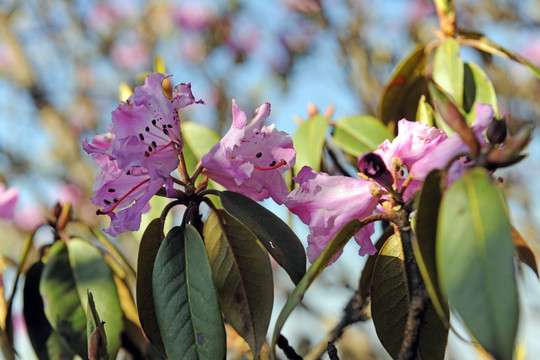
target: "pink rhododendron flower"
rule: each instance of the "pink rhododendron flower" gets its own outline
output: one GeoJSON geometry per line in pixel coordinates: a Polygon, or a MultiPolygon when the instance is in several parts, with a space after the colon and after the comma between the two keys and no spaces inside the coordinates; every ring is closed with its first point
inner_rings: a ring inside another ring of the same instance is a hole
{"type": "Polygon", "coordinates": [[[171,75],[155,73],[147,76],[145,84],[136,88],[133,95],[112,113],[111,134],[97,134],[90,144],[87,139],[83,139],[83,149],[90,154],[100,169],[94,188],[93,204],[103,207],[98,213],[110,215],[112,225],[105,231],[114,237],[122,232],[136,230],[140,227],[141,214],[149,209],[148,203],[151,197],[165,184],[168,196],[174,195],[173,181],[170,174],[179,164],[178,157],[183,147],[178,110],[194,103],[202,103],[202,100],[195,101],[189,85],[181,84],[175,88],[170,99],[165,93],[162,86],[163,81],[171,75]]]}
{"type": "Polygon", "coordinates": [[[4,184],[0,183],[0,218],[9,219],[13,218],[14,214],[14,210],[18,197],[18,189],[14,187],[7,189],[4,184]]]}
{"type": "MultiPolygon", "coordinates": [[[[324,248],[337,232],[347,223],[355,218],[362,219],[372,214],[379,199],[371,193],[372,182],[343,176],[330,176],[324,173],[318,173],[308,167],[303,167],[294,180],[300,185],[288,195],[285,204],[291,212],[299,216],[300,220],[309,226],[309,230],[307,254],[310,262],[314,262],[324,248]]],[[[359,255],[375,254],[376,249],[372,243],[370,237],[374,229],[373,222],[359,231],[354,237],[356,241],[360,246],[359,255]]],[[[331,262],[332,263],[341,255],[341,251],[331,262]]]]}
{"type": "Polygon", "coordinates": [[[288,193],[288,189],[281,173],[294,166],[296,153],[293,147],[292,138],[286,133],[277,131],[273,125],[263,127],[263,123],[270,113],[270,103],[264,103],[255,112],[255,116],[248,124],[246,116],[237,106],[234,99],[232,105],[233,120],[230,130],[202,159],[203,173],[230,190],[238,192],[258,201],[262,200],[270,196],[279,204],[283,204],[288,193]]]}
{"type": "MultiPolygon", "coordinates": [[[[460,153],[470,151],[469,147],[464,143],[456,132],[443,141],[436,147],[435,151],[431,151],[418,161],[411,167],[411,171],[412,175],[415,180],[424,180],[428,173],[435,169],[443,169],[453,157],[460,153]]],[[[494,113],[493,109],[490,105],[484,104],[477,104],[475,109],[476,113],[476,118],[472,125],[472,128],[481,146],[485,146],[486,142],[483,133],[493,119],[494,113]]],[[[462,175],[466,162],[462,160],[454,163],[450,168],[448,175],[449,184],[462,175]]]]}
{"type": "MultiPolygon", "coordinates": [[[[446,132],[419,122],[413,122],[403,119],[398,122],[398,134],[394,140],[390,142],[388,139],[381,143],[374,152],[382,158],[387,168],[392,174],[399,189],[404,181],[407,177],[411,168],[417,161],[436,148],[447,138],[446,132]]],[[[412,181],[404,194],[406,199],[415,192],[421,186],[421,182],[416,182],[412,181]]]]}
{"type": "Polygon", "coordinates": [[[113,137],[111,133],[107,138],[104,134],[97,134],[90,145],[86,139],[83,140],[83,147],[92,157],[94,161],[100,168],[93,190],[95,196],[90,201],[95,205],[100,206],[104,210],[98,210],[98,214],[107,214],[111,220],[110,227],[104,231],[112,236],[117,236],[122,232],[139,230],[142,213],[149,210],[148,201],[165,183],[171,190],[173,186],[171,178],[156,177],[152,179],[147,169],[139,166],[133,167],[127,171],[120,169],[115,158],[108,154],[106,150],[110,150],[113,137]]]}
{"type": "Polygon", "coordinates": [[[128,98],[127,102],[121,104],[112,114],[112,120],[113,124],[111,130],[114,136],[114,140],[112,144],[112,155],[117,161],[120,168],[125,171],[134,166],[141,166],[147,169],[152,177],[155,175],[163,177],[167,177],[179,164],[178,156],[183,148],[178,110],[194,103],[203,103],[202,99],[196,101],[192,93],[190,84],[182,84],[175,87],[171,98],[167,97],[162,88],[163,81],[171,75],[155,73],[147,76],[145,84],[136,88],[133,95],[128,98]]]}

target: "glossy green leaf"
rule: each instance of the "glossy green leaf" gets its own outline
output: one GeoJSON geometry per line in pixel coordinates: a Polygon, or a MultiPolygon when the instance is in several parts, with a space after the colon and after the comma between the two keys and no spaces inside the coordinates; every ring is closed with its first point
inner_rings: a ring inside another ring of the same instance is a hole
{"type": "Polygon", "coordinates": [[[327,118],[322,115],[318,114],[299,125],[294,135],[294,145],[297,152],[296,158],[296,162],[294,166],[296,173],[300,171],[302,167],[307,166],[311,167],[316,171],[320,171],[322,155],[321,149],[323,148],[325,136],[329,125],[327,118]]]}
{"type": "Polygon", "coordinates": [[[438,222],[436,251],[439,279],[444,293],[473,335],[483,347],[499,359],[512,359],[518,319],[518,301],[513,262],[514,250],[504,197],[500,189],[491,182],[487,170],[480,168],[474,168],[450,186],[443,196],[438,222]]]}
{"type": "Polygon", "coordinates": [[[444,172],[439,170],[434,170],[428,174],[423,184],[420,195],[416,217],[416,224],[415,228],[416,236],[416,241],[412,242],[414,254],[420,271],[433,305],[444,324],[448,328],[449,320],[449,311],[448,304],[441,291],[437,273],[435,254],[435,248],[437,229],[437,222],[442,195],[446,180],[444,172]]]}
{"type": "Polygon", "coordinates": [[[495,117],[499,118],[499,110],[495,91],[493,85],[483,70],[477,65],[473,63],[466,63],[464,66],[464,102],[463,106],[466,113],[467,122],[470,126],[474,121],[476,117],[475,105],[480,103],[491,105],[494,111],[495,117]]]}
{"type": "Polygon", "coordinates": [[[341,229],[337,233],[326,246],[318,257],[308,270],[289,297],[279,315],[275,325],[272,338],[270,355],[272,359],[276,359],[275,347],[283,326],[291,313],[302,300],[306,292],[313,282],[320,274],[334,257],[357,232],[366,224],[357,219],[354,219],[349,222],[341,229]]]}
{"type": "Polygon", "coordinates": [[[40,292],[45,306],[44,308],[46,316],[49,322],[59,335],[63,337],[73,351],[84,358],[87,357],[86,312],[82,306],[69,260],[68,250],[65,244],[61,241],[57,241],[50,248],[48,254],[48,259],[43,269],[40,282],[40,292]]]}
{"type": "Polygon", "coordinates": [[[229,191],[220,192],[220,199],[225,210],[237,220],[248,228],[262,244],[276,261],[289,275],[292,281],[297,284],[304,275],[306,267],[306,257],[304,247],[294,232],[277,216],[256,202],[241,194],[229,191]]]}
{"type": "MultiPolygon", "coordinates": [[[[393,358],[397,358],[402,344],[407,319],[410,306],[410,294],[401,240],[398,235],[392,235],[385,243],[378,255],[373,275],[372,288],[372,303],[371,307],[373,320],[377,334],[383,346],[393,358]]],[[[444,359],[448,331],[443,325],[434,308],[429,304],[427,304],[420,330],[418,348],[419,358],[432,359],[444,359]]]]}
{"type": "Polygon", "coordinates": [[[424,74],[424,69],[426,62],[426,49],[423,47],[417,47],[414,51],[398,64],[387,84],[386,84],[379,102],[377,116],[388,128],[391,133],[395,133],[397,122],[403,118],[411,120],[416,118],[417,105],[421,96],[427,94],[427,86],[424,74]]]}
{"type": "Polygon", "coordinates": [[[372,281],[373,273],[378,253],[386,241],[394,232],[393,226],[387,226],[384,230],[379,239],[375,242],[375,246],[378,252],[373,255],[369,255],[362,271],[359,283],[359,289],[360,295],[362,299],[362,303],[366,304],[370,302],[371,300],[372,281]]]}
{"type": "Polygon", "coordinates": [[[31,266],[26,273],[23,292],[23,313],[29,338],[33,348],[38,358],[44,360],[48,359],[47,341],[52,331],[50,324],[45,315],[43,301],[39,290],[41,274],[43,269],[43,263],[40,260],[31,266]]]}
{"type": "Polygon", "coordinates": [[[460,47],[457,41],[451,37],[446,37],[436,50],[434,55],[432,76],[434,81],[447,93],[451,96],[454,102],[461,108],[463,104],[463,93],[464,67],[463,62],[459,54],[460,47]]]}
{"type": "Polygon", "coordinates": [[[261,248],[252,232],[222,209],[210,215],[205,223],[204,232],[205,245],[209,259],[213,277],[220,299],[221,308],[226,320],[249,345],[253,353],[253,358],[257,358],[264,343],[272,311],[274,295],[273,286],[272,270],[268,254],[261,248]]]}
{"type": "Polygon", "coordinates": [[[162,341],[156,315],[153,295],[152,280],[152,275],[156,256],[162,241],[164,237],[160,219],[156,218],[150,223],[143,234],[139,247],[137,266],[136,297],[138,313],[142,329],[149,340],[156,350],[165,355],[165,348],[162,341]]]}
{"type": "Polygon", "coordinates": [[[540,68],[539,68],[524,58],[515,53],[510,50],[503,47],[494,42],[482,34],[470,32],[460,32],[460,42],[461,44],[473,47],[481,51],[501,57],[513,60],[526,66],[530,70],[540,79],[540,68]]]}
{"type": "Polygon", "coordinates": [[[432,127],[436,125],[437,121],[435,112],[431,105],[426,101],[426,96],[422,95],[419,101],[416,116],[416,121],[420,122],[432,127]]]}
{"type": "Polygon", "coordinates": [[[384,124],[375,117],[367,115],[360,115],[358,116],[350,116],[341,118],[336,122],[334,134],[334,142],[346,152],[356,157],[358,157],[366,152],[374,151],[380,143],[387,139],[393,140],[394,136],[388,130],[384,124]]]}
{"type": "Polygon", "coordinates": [[[152,280],[154,301],[159,327],[168,358],[173,359],[224,359],[226,350],[224,326],[216,290],[212,278],[211,269],[201,237],[192,225],[187,225],[185,231],[179,227],[173,228],[167,235],[160,247],[155,260],[152,280]]]}
{"type": "Polygon", "coordinates": [[[111,358],[115,358],[121,344],[120,336],[123,329],[122,311],[113,276],[113,272],[104,259],[103,255],[97,247],[81,239],[73,238],[68,244],[69,259],[71,264],[77,290],[82,304],[88,304],[87,294],[87,290],[92,292],[96,306],[102,320],[106,323],[105,328],[107,335],[108,348],[111,358]]]}

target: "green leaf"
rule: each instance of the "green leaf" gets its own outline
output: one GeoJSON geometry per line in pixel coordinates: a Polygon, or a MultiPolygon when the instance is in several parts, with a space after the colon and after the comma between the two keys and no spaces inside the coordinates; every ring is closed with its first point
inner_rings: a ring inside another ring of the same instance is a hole
{"type": "Polygon", "coordinates": [[[219,142],[221,138],[218,133],[209,128],[195,122],[189,121],[186,122],[182,122],[182,137],[184,141],[184,152],[187,152],[186,161],[188,164],[188,170],[189,174],[193,174],[198,161],[207,153],[210,151],[213,146],[219,142]]]}
{"type": "Polygon", "coordinates": [[[323,148],[326,132],[329,125],[327,118],[322,115],[318,114],[299,125],[294,135],[294,145],[297,153],[296,158],[296,162],[294,166],[296,173],[300,171],[302,167],[307,166],[311,167],[316,171],[320,171],[322,155],[321,149],[323,148]]]}
{"type": "Polygon", "coordinates": [[[38,261],[30,267],[26,273],[23,292],[23,313],[28,334],[30,340],[33,348],[38,358],[44,360],[48,359],[47,341],[52,331],[51,326],[45,315],[43,301],[39,290],[41,274],[43,269],[43,263],[38,261]]]}
{"type": "Polygon", "coordinates": [[[475,168],[452,184],[443,196],[438,223],[436,250],[439,278],[443,291],[472,334],[483,347],[499,359],[512,359],[518,319],[518,301],[513,262],[514,250],[504,197],[499,188],[491,183],[487,169],[475,168]]]}
{"type": "Polygon", "coordinates": [[[374,255],[369,255],[362,271],[359,283],[359,292],[362,299],[362,303],[366,304],[370,302],[371,300],[372,281],[374,269],[378,253],[384,244],[387,240],[394,232],[393,226],[387,226],[379,238],[375,243],[377,251],[374,255]]]}
{"type": "Polygon", "coordinates": [[[152,275],[156,256],[162,241],[164,237],[160,219],[156,218],[150,223],[143,234],[139,247],[137,266],[136,295],[137,307],[141,326],[145,334],[156,350],[165,356],[166,353],[161,336],[156,315],[153,295],[152,280],[152,275]]]}
{"type": "MultiPolygon", "coordinates": [[[[53,359],[72,359],[76,356],[71,349],[66,341],[66,338],[60,335],[55,331],[53,331],[47,340],[48,358],[53,359]]],[[[87,358],[87,354],[84,354],[83,360],[87,358]]]]}
{"type": "Polygon", "coordinates": [[[463,106],[466,113],[467,122],[470,126],[476,118],[475,105],[481,103],[491,105],[494,111],[495,117],[499,118],[499,110],[495,91],[493,85],[483,70],[477,65],[473,63],[466,63],[464,66],[464,102],[463,106]]]}
{"type": "Polygon", "coordinates": [[[374,151],[380,143],[387,139],[392,140],[394,137],[383,124],[375,117],[367,115],[360,115],[358,116],[352,116],[344,117],[338,120],[335,126],[334,138],[334,142],[346,152],[356,157],[358,157],[366,152],[374,151]]]}
{"type": "Polygon", "coordinates": [[[274,214],[256,202],[241,194],[229,191],[220,192],[220,199],[225,210],[237,220],[248,228],[262,244],[276,261],[289,275],[293,283],[297,284],[304,275],[306,267],[306,257],[303,245],[290,227],[274,214]]]}
{"type": "Polygon", "coordinates": [[[175,227],[170,231],[161,245],[155,260],[152,280],[153,286],[153,295],[158,323],[168,358],[173,359],[224,359],[226,350],[225,345],[225,332],[217,295],[212,279],[211,270],[202,239],[193,226],[187,224],[185,231],[179,227],[175,227]]]}
{"type": "MultiPolygon", "coordinates": [[[[371,307],[373,320],[377,334],[383,346],[393,358],[397,358],[402,344],[407,319],[410,306],[410,296],[401,238],[397,235],[392,235],[384,244],[378,255],[373,275],[372,288],[372,303],[371,307]]],[[[448,331],[443,325],[434,308],[428,302],[420,330],[418,348],[419,358],[432,359],[444,359],[448,331]]]]}
{"type": "Polygon", "coordinates": [[[426,100],[425,95],[422,95],[419,101],[416,116],[416,121],[420,122],[432,127],[436,125],[437,121],[436,120],[436,115],[434,110],[430,104],[426,100]]]}
{"type": "Polygon", "coordinates": [[[424,69],[426,62],[426,49],[423,47],[417,47],[414,51],[401,62],[397,66],[385,87],[378,106],[378,113],[377,117],[386,125],[391,133],[395,133],[397,122],[404,117],[411,120],[416,118],[417,105],[421,95],[427,94],[427,84],[424,75],[424,69]]]}
{"type": "Polygon", "coordinates": [[[43,269],[40,284],[40,290],[45,306],[44,311],[49,322],[59,335],[63,337],[74,352],[84,358],[88,357],[87,356],[86,315],[78,294],[75,281],[69,261],[68,249],[62,241],[56,241],[49,250],[48,259],[43,269]]]}
{"type": "MultiPolygon", "coordinates": [[[[81,239],[73,238],[68,243],[69,258],[71,265],[77,289],[81,303],[88,304],[87,294],[87,290],[92,292],[97,310],[100,315],[101,320],[105,322],[105,328],[107,335],[108,350],[111,358],[115,359],[121,344],[120,336],[123,329],[122,311],[112,271],[103,257],[103,255],[97,247],[81,239]]],[[[90,334],[87,328],[87,336],[90,334]]]]}
{"type": "Polygon", "coordinates": [[[306,292],[313,282],[320,274],[334,257],[357,232],[366,224],[357,219],[353,219],[342,228],[337,233],[326,246],[318,257],[308,270],[289,297],[279,315],[274,328],[272,339],[270,355],[272,359],[276,359],[275,348],[282,328],[291,313],[302,300],[306,292]]]}
{"type": "Polygon", "coordinates": [[[205,223],[204,232],[205,245],[209,259],[213,277],[220,299],[221,308],[227,321],[235,330],[251,347],[254,359],[256,359],[265,341],[267,331],[271,316],[274,296],[272,270],[268,254],[261,248],[252,232],[222,209],[210,215],[205,223]]]}
{"type": "Polygon", "coordinates": [[[434,55],[432,76],[434,81],[446,92],[451,96],[456,104],[461,108],[463,104],[463,91],[464,69],[463,62],[459,54],[460,47],[457,41],[451,37],[447,37],[439,46],[436,50],[434,55]]]}
{"type": "Polygon", "coordinates": [[[437,229],[437,222],[442,195],[442,191],[446,182],[446,177],[443,171],[435,170],[428,174],[422,186],[416,217],[416,224],[415,228],[416,236],[416,241],[412,241],[413,249],[417,263],[431,300],[436,311],[447,328],[449,325],[449,311],[448,304],[441,291],[437,273],[435,254],[435,248],[437,229]]]}
{"type": "Polygon", "coordinates": [[[501,57],[513,60],[526,66],[530,70],[540,79],[540,69],[530,62],[512,51],[501,46],[491,40],[482,34],[470,32],[460,32],[460,43],[464,45],[473,47],[481,51],[501,57]]]}

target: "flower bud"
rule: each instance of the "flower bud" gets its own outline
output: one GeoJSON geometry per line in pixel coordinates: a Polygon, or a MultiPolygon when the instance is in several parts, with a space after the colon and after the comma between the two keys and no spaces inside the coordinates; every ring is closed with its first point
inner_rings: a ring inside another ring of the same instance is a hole
{"type": "Polygon", "coordinates": [[[487,138],[491,144],[499,144],[503,142],[506,138],[507,134],[506,120],[504,118],[500,120],[493,119],[489,125],[486,134],[487,138]]]}
{"type": "Polygon", "coordinates": [[[382,158],[378,155],[374,153],[367,153],[360,157],[358,163],[361,174],[362,173],[375,181],[385,188],[391,187],[394,181],[392,175],[386,166],[382,158]]]}

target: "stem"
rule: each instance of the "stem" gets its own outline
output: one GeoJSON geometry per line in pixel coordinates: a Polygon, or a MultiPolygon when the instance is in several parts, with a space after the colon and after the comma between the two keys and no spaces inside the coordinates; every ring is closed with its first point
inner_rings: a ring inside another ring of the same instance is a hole
{"type": "Polygon", "coordinates": [[[287,339],[282,335],[280,335],[277,342],[277,346],[282,350],[287,358],[287,359],[292,360],[303,360],[303,358],[297,354],[295,350],[289,344],[287,339]]]}
{"type": "Polygon", "coordinates": [[[197,165],[193,175],[190,179],[190,183],[195,184],[195,182],[197,178],[200,174],[204,168],[202,165],[202,161],[199,161],[197,165]]]}
{"type": "Polygon", "coordinates": [[[408,217],[408,212],[404,210],[398,222],[398,226],[402,241],[407,275],[409,280],[410,298],[410,307],[407,318],[403,340],[397,359],[402,360],[416,359],[418,350],[420,330],[429,300],[427,291],[415,259],[411,239],[411,229],[408,217]]]}
{"type": "Polygon", "coordinates": [[[219,197],[221,193],[221,191],[214,189],[206,189],[199,192],[198,193],[199,196],[203,197],[207,195],[214,195],[219,197]]]}
{"type": "Polygon", "coordinates": [[[187,168],[183,152],[180,152],[179,159],[180,159],[180,163],[178,167],[178,170],[181,176],[182,180],[186,183],[190,183],[190,177],[187,171],[187,168]]]}

